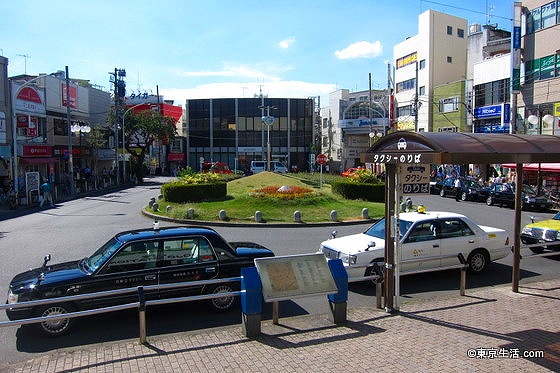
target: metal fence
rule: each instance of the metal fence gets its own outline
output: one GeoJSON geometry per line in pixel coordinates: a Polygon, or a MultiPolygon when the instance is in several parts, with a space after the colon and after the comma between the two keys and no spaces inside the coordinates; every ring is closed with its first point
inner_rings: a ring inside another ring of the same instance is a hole
{"type": "Polygon", "coordinates": [[[193,281],[186,283],[178,283],[159,285],[142,286],[135,288],[129,288],[77,295],[68,296],[8,304],[0,305],[0,310],[11,309],[26,308],[44,305],[53,304],[68,303],[81,300],[102,298],[114,295],[131,294],[136,293],[138,296],[138,301],[130,303],[66,313],[65,314],[55,315],[10,321],[4,321],[0,322],[0,327],[22,325],[38,323],[48,321],[53,321],[118,311],[135,308],[139,309],[139,317],[140,343],[146,343],[146,327],[145,310],[147,306],[213,299],[222,298],[228,296],[240,296],[241,291],[217,293],[215,294],[192,295],[183,297],[151,300],[145,300],[145,291],[189,287],[225,283],[240,282],[242,277],[232,277],[211,280],[193,281]]]}

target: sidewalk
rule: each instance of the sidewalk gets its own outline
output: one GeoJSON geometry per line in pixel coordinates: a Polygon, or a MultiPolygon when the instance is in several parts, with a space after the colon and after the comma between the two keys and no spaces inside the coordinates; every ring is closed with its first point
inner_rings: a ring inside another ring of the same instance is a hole
{"type": "Polygon", "coordinates": [[[362,307],[349,310],[347,325],[335,326],[329,320],[327,315],[310,315],[279,319],[281,325],[274,325],[269,320],[262,322],[262,335],[254,339],[245,338],[240,330],[242,325],[148,337],[148,345],[142,345],[135,339],[58,350],[31,360],[11,365],[0,365],[0,372],[265,372],[423,372],[442,371],[487,372],[491,371],[530,372],[560,371],[560,279],[523,284],[519,293],[512,293],[509,285],[467,290],[467,296],[451,295],[437,296],[431,299],[402,300],[401,311],[395,314],[388,314],[381,310],[362,307]],[[522,357],[528,354],[542,357],[522,357]]]}

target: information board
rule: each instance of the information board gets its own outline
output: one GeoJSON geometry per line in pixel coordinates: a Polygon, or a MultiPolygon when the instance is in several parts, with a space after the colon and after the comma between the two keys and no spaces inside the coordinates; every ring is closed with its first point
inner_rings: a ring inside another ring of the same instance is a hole
{"type": "Polygon", "coordinates": [[[325,256],[321,253],[310,254],[261,258],[255,259],[255,264],[261,280],[263,288],[263,297],[266,302],[285,300],[310,295],[333,294],[338,291],[330,270],[325,256]]]}

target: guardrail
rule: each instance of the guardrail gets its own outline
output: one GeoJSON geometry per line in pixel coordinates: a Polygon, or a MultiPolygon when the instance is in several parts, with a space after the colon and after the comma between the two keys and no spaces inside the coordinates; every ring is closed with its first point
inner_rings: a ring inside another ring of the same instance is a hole
{"type": "MultiPolygon", "coordinates": [[[[538,247],[543,248],[547,250],[552,250],[548,252],[539,253],[535,253],[525,256],[520,256],[520,259],[525,259],[536,258],[541,257],[556,256],[560,255],[560,249],[559,251],[555,251],[551,249],[547,248],[550,246],[558,247],[560,244],[558,243],[553,245],[544,243],[536,243],[538,244],[521,245],[520,249],[530,249],[533,247],[538,247]]],[[[513,246],[511,249],[512,253],[513,251],[513,246]]]]}
{"type": "Polygon", "coordinates": [[[112,312],[134,308],[138,308],[139,312],[139,317],[140,343],[144,344],[146,341],[146,327],[145,310],[147,306],[176,303],[191,301],[214,299],[229,296],[240,296],[243,291],[227,292],[213,294],[193,295],[182,297],[151,300],[145,300],[145,292],[150,290],[169,289],[174,288],[237,282],[241,282],[241,277],[232,277],[209,280],[194,281],[186,283],[175,283],[171,284],[142,286],[135,288],[129,288],[77,295],[68,296],[8,304],[4,304],[0,305],[0,310],[10,309],[27,308],[41,305],[67,303],[80,300],[102,298],[113,295],[117,295],[137,293],[139,301],[135,302],[119,305],[66,313],[61,315],[54,315],[17,320],[0,322],[0,327],[32,324],[47,321],[53,321],[112,312]]]}

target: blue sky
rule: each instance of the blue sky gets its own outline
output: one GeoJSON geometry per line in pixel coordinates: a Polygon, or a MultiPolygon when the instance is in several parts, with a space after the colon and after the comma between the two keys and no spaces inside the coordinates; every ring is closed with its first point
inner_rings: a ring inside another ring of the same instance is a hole
{"type": "Polygon", "coordinates": [[[0,5],[0,54],[9,59],[8,75],[51,73],[69,67],[69,77],[87,79],[92,83],[110,90],[109,75],[115,68],[126,68],[127,93],[136,92],[159,93],[183,106],[186,98],[251,97],[260,92],[271,97],[302,98],[321,95],[321,106],[325,106],[328,93],[343,88],[353,91],[368,90],[368,74],[372,73],[372,89],[387,88],[387,63],[391,61],[394,45],[417,33],[418,14],[431,9],[465,18],[471,23],[497,23],[500,28],[510,30],[513,1],[499,0],[441,1],[409,0],[396,1],[356,0],[282,0],[278,1],[234,0],[167,0],[151,1],[111,0],[79,1],[53,0],[22,0],[18,1],[2,1],[0,5]]]}

